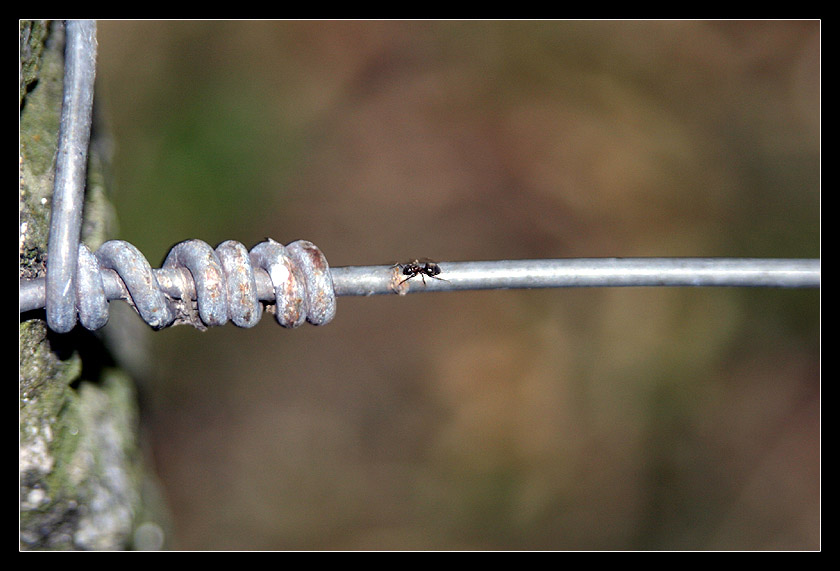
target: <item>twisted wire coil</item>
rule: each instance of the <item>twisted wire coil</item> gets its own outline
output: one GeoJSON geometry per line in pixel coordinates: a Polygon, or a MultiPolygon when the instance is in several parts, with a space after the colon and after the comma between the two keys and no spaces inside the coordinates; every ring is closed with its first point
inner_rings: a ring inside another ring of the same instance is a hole
{"type": "MultiPolygon", "coordinates": [[[[294,328],[306,321],[314,325],[326,324],[334,318],[336,307],[334,287],[326,258],[314,244],[303,239],[284,246],[270,238],[248,251],[239,241],[225,241],[214,249],[204,241],[193,239],[174,245],[160,269],[154,269],[136,247],[126,241],[114,240],[106,242],[94,253],[84,244],[79,244],[75,286],[76,309],[79,323],[88,330],[97,330],[107,324],[109,300],[123,299],[133,306],[144,321],[155,330],[184,322],[200,329],[223,325],[229,321],[240,327],[252,327],[260,321],[263,311],[262,300],[281,326],[294,328]]],[[[75,326],[75,314],[72,323],[48,324],[55,332],[67,332],[75,326]]],[[[51,303],[47,295],[46,306],[51,303]]]]}

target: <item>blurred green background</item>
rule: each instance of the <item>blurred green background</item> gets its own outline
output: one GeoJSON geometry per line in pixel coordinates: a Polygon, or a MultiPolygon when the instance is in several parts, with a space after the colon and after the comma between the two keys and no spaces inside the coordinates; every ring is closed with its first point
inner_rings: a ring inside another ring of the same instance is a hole
{"type": "MultiPolygon", "coordinates": [[[[114,135],[114,195],[122,239],[133,242],[157,268],[170,247],[183,239],[238,240],[250,247],[269,236],[283,243],[302,238],[316,242],[333,266],[382,264],[422,257],[444,260],[618,256],[820,257],[820,22],[570,21],[537,22],[333,21],[102,21],[99,25],[98,107],[114,135]]],[[[818,290],[702,289],[653,288],[488,292],[339,299],[337,318],[327,327],[283,330],[268,316],[251,331],[228,326],[203,332],[184,327],[135,335],[132,344],[149,343],[151,359],[139,368],[152,453],[173,515],[172,547],[183,549],[816,549],[820,547],[820,300],[818,290]]]]}

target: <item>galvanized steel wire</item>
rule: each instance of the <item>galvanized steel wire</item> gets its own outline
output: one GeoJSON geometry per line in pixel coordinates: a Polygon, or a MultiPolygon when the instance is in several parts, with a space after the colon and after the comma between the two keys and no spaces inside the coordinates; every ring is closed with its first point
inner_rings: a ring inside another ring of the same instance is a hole
{"type": "MultiPolygon", "coordinates": [[[[408,281],[409,287],[396,293],[407,293],[422,291],[460,291],[464,290],[586,287],[701,286],[814,288],[820,285],[820,261],[809,259],[737,259],[715,258],[579,258],[575,259],[556,259],[438,262],[443,280],[427,280],[424,284],[418,277],[408,281]]],[[[336,295],[367,295],[395,293],[392,266],[334,267],[332,272],[336,295]]]]}
{"type": "MultiPolygon", "coordinates": [[[[263,313],[263,301],[275,315],[277,322],[284,327],[297,327],[306,321],[315,325],[329,323],[335,314],[335,297],[329,267],[323,254],[310,242],[302,240],[284,246],[270,239],[248,250],[239,242],[227,241],[214,248],[201,240],[189,240],[175,245],[168,254],[162,268],[153,270],[144,256],[130,243],[118,240],[107,241],[94,254],[83,244],[79,246],[78,273],[75,292],[78,305],[73,307],[73,327],[77,317],[84,328],[94,330],[104,326],[108,319],[108,301],[120,299],[130,303],[144,321],[156,330],[178,323],[187,323],[199,328],[223,325],[229,321],[241,327],[252,327],[258,323],[263,313]]],[[[20,281],[20,312],[38,309],[50,303],[46,280],[40,279],[20,281]]]]}
{"type": "Polygon", "coordinates": [[[330,268],[320,249],[303,240],[284,246],[270,239],[248,250],[238,242],[228,241],[214,248],[197,239],[174,245],[161,269],[153,270],[144,256],[131,244],[117,240],[107,242],[94,253],[80,242],[80,235],[95,74],[96,25],[89,21],[67,21],[65,83],[57,157],[46,278],[20,279],[19,300],[20,313],[45,307],[48,326],[58,333],[70,331],[78,321],[88,329],[99,329],[108,321],[108,302],[119,299],[129,302],[150,326],[157,329],[177,323],[188,323],[200,328],[224,324],[229,320],[241,327],[251,327],[259,321],[264,307],[270,309],[283,327],[296,327],[305,321],[318,325],[328,323],[336,313],[335,297],[492,289],[595,287],[751,287],[820,288],[820,259],[644,258],[595,258],[438,262],[440,278],[406,277],[403,265],[355,266],[330,268]]]}
{"type": "MultiPolygon", "coordinates": [[[[317,325],[329,323],[336,312],[335,297],[471,290],[594,287],[754,287],[815,288],[820,286],[820,260],[804,259],[631,258],[507,260],[439,263],[442,279],[405,278],[399,265],[329,267],[325,257],[315,245],[301,240],[285,246],[270,240],[257,245],[249,253],[239,242],[227,241],[215,249],[197,239],[175,245],[161,268],[153,271],[144,257],[132,245],[121,241],[108,241],[93,256],[83,244],[80,248],[78,294],[78,316],[84,328],[97,329],[107,322],[107,301],[119,299],[130,302],[149,325],[157,329],[176,323],[188,323],[200,328],[225,324],[229,319],[241,327],[251,327],[259,321],[264,303],[283,327],[297,327],[305,320],[317,325]]],[[[20,280],[20,312],[28,311],[48,305],[45,279],[20,280]]]]}
{"type": "Polygon", "coordinates": [[[74,327],[76,319],[76,295],[75,280],[78,248],[80,237],[88,152],[90,137],[96,63],[96,24],[92,21],[67,21],[66,26],[65,67],[63,97],[55,172],[48,251],[50,267],[46,277],[47,299],[47,323],[55,332],[66,332],[74,327]]]}

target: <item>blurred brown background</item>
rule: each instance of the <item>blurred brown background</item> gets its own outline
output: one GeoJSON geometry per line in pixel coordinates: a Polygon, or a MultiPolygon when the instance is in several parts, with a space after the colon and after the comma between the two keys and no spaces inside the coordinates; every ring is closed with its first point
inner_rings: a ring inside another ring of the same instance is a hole
{"type": "MultiPolygon", "coordinates": [[[[818,22],[152,22],[102,21],[99,26],[98,104],[115,137],[114,190],[122,237],[138,246],[156,268],[178,240],[238,240],[250,247],[269,236],[285,244],[301,237],[317,243],[333,266],[381,264],[427,256],[437,260],[619,256],[820,257],[820,26],[818,22]]],[[[154,358],[141,373],[152,452],[172,513],[174,547],[184,549],[815,549],[820,547],[820,291],[651,288],[480,292],[339,299],[338,315],[330,326],[283,330],[268,316],[252,331],[229,326],[202,333],[185,327],[143,334],[154,358]]]]}

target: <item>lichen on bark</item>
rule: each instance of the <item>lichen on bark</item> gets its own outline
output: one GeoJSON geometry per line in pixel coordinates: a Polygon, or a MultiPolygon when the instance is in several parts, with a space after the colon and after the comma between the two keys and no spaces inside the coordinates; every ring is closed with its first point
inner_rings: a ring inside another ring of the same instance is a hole
{"type": "MultiPolygon", "coordinates": [[[[78,328],[67,335],[54,335],[47,329],[42,310],[21,315],[19,334],[19,465],[20,549],[80,550],[85,549],[114,550],[137,548],[148,549],[164,547],[165,513],[157,502],[156,490],[140,445],[137,396],[134,380],[117,364],[100,336],[78,328]]],[[[62,98],[64,37],[61,23],[44,21],[21,21],[19,27],[20,53],[19,212],[19,277],[23,279],[45,275],[54,165],[62,98]]],[[[82,238],[93,250],[109,237],[114,225],[113,209],[107,197],[108,146],[91,143],[82,238]]],[[[104,134],[100,128],[94,139],[101,142],[104,134]]]]}

